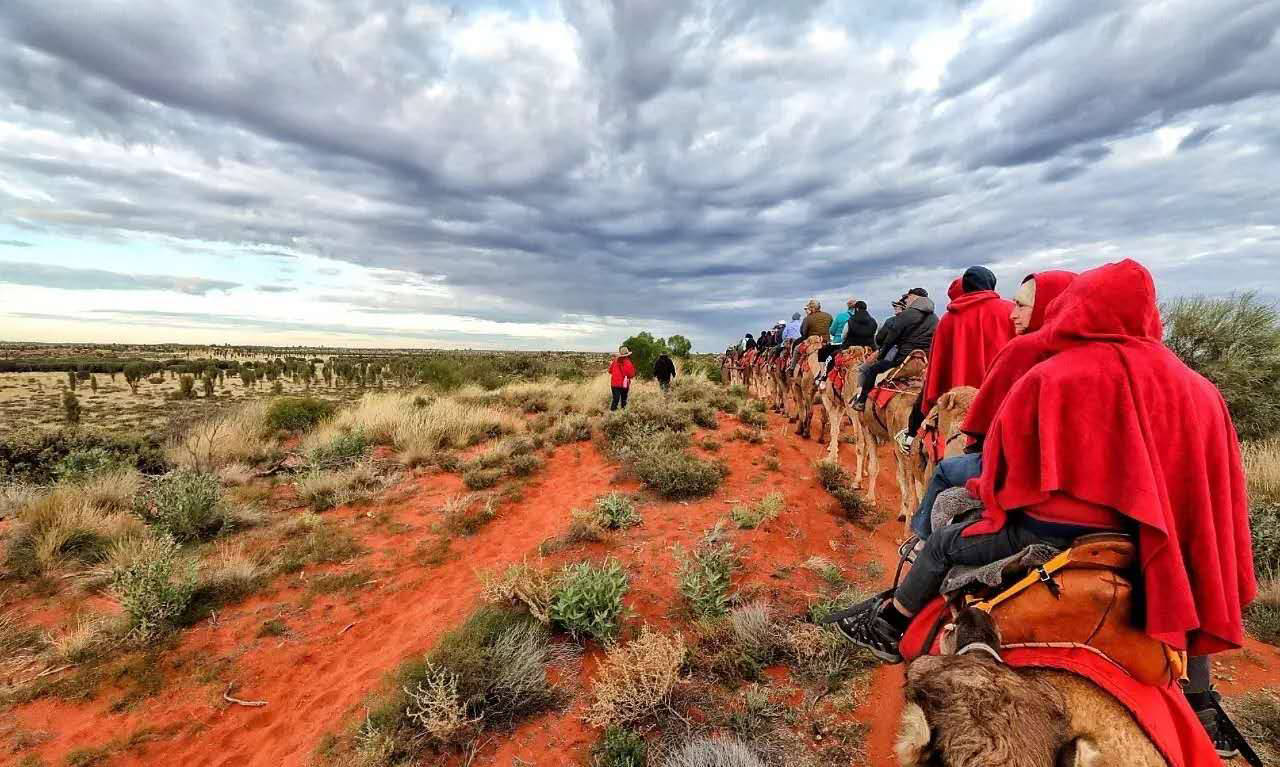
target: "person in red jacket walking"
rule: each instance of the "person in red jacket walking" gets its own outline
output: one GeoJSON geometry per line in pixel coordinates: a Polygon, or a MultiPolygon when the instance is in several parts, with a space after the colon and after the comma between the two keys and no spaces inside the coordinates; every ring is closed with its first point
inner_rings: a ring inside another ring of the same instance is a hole
{"type": "Polygon", "coordinates": [[[615,411],[620,407],[625,409],[630,386],[636,374],[636,369],[630,358],[631,352],[626,346],[620,347],[609,368],[611,382],[612,398],[610,410],[615,411]]]}

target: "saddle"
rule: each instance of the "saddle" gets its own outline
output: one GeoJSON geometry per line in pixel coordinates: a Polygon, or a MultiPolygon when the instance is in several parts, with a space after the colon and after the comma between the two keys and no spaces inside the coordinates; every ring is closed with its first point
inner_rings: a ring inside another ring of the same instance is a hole
{"type": "Polygon", "coordinates": [[[989,612],[1000,629],[1003,647],[1066,647],[1087,649],[1115,663],[1140,682],[1163,687],[1183,677],[1186,667],[1186,655],[1145,634],[1138,619],[1139,597],[1131,579],[1136,563],[1136,548],[1130,536],[1116,533],[1101,533],[1078,538],[1070,548],[1029,569],[1027,573],[1007,587],[965,589],[952,601],[989,612]]]}
{"type": "Polygon", "coordinates": [[[899,366],[890,370],[880,378],[877,385],[896,384],[904,389],[914,386],[921,385],[928,365],[928,355],[920,349],[910,352],[899,366]]]}

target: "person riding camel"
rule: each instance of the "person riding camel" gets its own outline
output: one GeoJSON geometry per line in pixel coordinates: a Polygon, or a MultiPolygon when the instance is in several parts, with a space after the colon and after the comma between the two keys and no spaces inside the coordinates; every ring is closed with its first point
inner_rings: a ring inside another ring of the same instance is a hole
{"type": "Polygon", "coordinates": [[[1051,304],[1077,276],[1068,271],[1046,271],[1027,275],[1015,297],[1009,319],[1018,335],[1002,348],[990,365],[960,431],[971,439],[963,455],[941,459],[921,498],[921,502],[912,520],[912,532],[922,540],[931,534],[931,511],[937,495],[947,489],[961,486],[981,473],[981,438],[989,428],[1000,405],[1014,383],[1046,355],[1038,332],[1052,315],[1051,304]]]}
{"type": "Polygon", "coordinates": [[[1248,519],[1248,499],[1238,440],[1226,403],[1212,383],[1190,369],[1164,346],[1153,280],[1147,270],[1131,259],[1084,272],[1053,302],[1053,316],[1039,333],[1045,358],[1014,382],[985,435],[982,474],[966,486],[983,507],[980,518],[961,520],[933,532],[896,590],[870,608],[835,624],[848,639],[886,661],[899,661],[898,643],[912,616],[937,594],[947,570],[954,565],[983,565],[1015,553],[1034,542],[1065,549],[1081,534],[1107,530],[1133,532],[1141,567],[1135,578],[1143,607],[1135,618],[1148,636],[1195,657],[1240,647],[1244,641],[1243,611],[1257,593],[1248,519]]]}
{"type": "Polygon", "coordinates": [[[800,327],[800,339],[805,340],[812,336],[818,336],[824,345],[830,344],[831,338],[831,328],[833,321],[831,315],[821,310],[820,302],[816,299],[810,299],[805,306],[806,315],[800,327]]]}
{"type": "Polygon", "coordinates": [[[877,322],[868,311],[867,304],[859,299],[851,302],[851,313],[845,328],[841,344],[842,348],[857,347],[863,347],[876,348],[877,322]]]}
{"type": "Polygon", "coordinates": [[[864,410],[866,401],[879,375],[895,368],[913,351],[920,350],[928,352],[931,346],[934,333],[939,321],[934,312],[934,305],[925,288],[914,288],[907,293],[904,301],[906,308],[896,317],[885,323],[887,331],[882,339],[878,339],[880,348],[876,360],[863,368],[860,383],[861,389],[856,400],[850,405],[856,410],[864,410]]]}
{"type": "Polygon", "coordinates": [[[950,288],[948,306],[935,331],[923,388],[910,415],[906,429],[896,435],[899,448],[905,453],[909,452],[915,436],[925,417],[944,393],[959,386],[979,387],[989,367],[998,353],[1015,335],[1011,315],[1015,304],[1000,297],[996,290],[996,277],[988,268],[972,265],[950,288]]]}
{"type": "Polygon", "coordinates": [[[801,330],[802,320],[800,312],[797,312],[792,315],[792,320],[785,325],[782,336],[782,341],[792,341],[801,339],[801,330]]]}
{"type": "Polygon", "coordinates": [[[846,310],[838,313],[834,319],[830,331],[831,343],[840,347],[843,343],[848,323],[853,314],[854,310],[855,299],[849,298],[846,303],[846,310]]]}

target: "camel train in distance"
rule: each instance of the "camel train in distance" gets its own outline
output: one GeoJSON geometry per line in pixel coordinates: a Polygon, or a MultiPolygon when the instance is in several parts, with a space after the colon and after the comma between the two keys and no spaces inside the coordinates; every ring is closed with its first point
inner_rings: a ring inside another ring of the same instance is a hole
{"type": "MultiPolygon", "coordinates": [[[[902,767],[950,764],[968,767],[1164,767],[1170,764],[1127,708],[1084,676],[1050,668],[1011,668],[1000,661],[1001,631],[988,614],[971,607],[958,612],[936,642],[941,654],[921,656],[909,664],[904,692],[906,698],[894,751],[902,767]],[[970,690],[1002,688],[1006,711],[986,710],[975,706],[970,690]],[[991,649],[990,653],[964,651],[972,645],[991,649]]],[[[858,367],[874,353],[869,347],[849,347],[839,352],[824,382],[818,384],[820,339],[813,337],[798,343],[794,367],[787,369],[788,354],[780,349],[753,350],[721,364],[724,382],[744,385],[750,394],[796,424],[795,434],[809,439],[816,404],[823,420],[817,441],[826,443],[825,459],[838,462],[842,427],[849,425],[856,454],[852,478],[870,504],[875,504],[880,446],[894,443],[893,436],[906,427],[910,413],[923,386],[928,363],[925,353],[914,352],[897,368],[880,376],[862,412],[851,407],[858,394],[858,367]]],[[[903,538],[911,538],[909,521],[939,460],[961,454],[966,444],[960,429],[978,390],[959,386],[943,394],[927,416],[907,455],[894,447],[894,468],[901,498],[897,518],[905,524],[903,538]]]]}

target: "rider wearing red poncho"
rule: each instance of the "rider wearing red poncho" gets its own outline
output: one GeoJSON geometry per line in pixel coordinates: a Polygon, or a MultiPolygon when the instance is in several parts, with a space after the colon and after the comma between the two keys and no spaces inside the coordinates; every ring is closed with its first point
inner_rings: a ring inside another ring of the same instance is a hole
{"type": "Polygon", "coordinates": [[[934,334],[924,386],[904,433],[898,436],[902,448],[907,450],[925,416],[944,393],[956,387],[981,385],[988,370],[999,352],[1016,334],[1010,318],[1015,304],[1002,298],[995,290],[996,276],[985,267],[975,266],[966,270],[961,278],[954,281],[948,291],[949,302],[934,334]]]}

